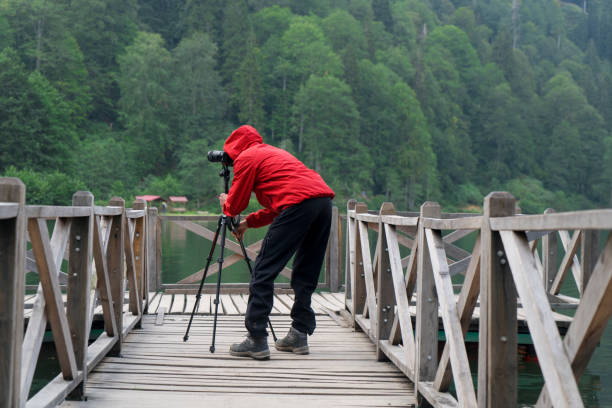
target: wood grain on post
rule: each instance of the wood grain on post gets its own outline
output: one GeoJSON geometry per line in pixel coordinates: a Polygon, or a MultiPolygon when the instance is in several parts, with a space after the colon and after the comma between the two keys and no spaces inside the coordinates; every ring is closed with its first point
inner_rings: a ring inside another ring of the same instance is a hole
{"type": "Polygon", "coordinates": [[[580,289],[580,293],[584,293],[585,288],[586,288],[592,274],[599,255],[599,241],[600,235],[599,230],[583,230],[582,234],[581,251],[581,262],[580,289]]]}
{"type": "Polygon", "coordinates": [[[18,205],[18,211],[15,217],[0,220],[0,408],[20,407],[22,345],[23,333],[23,304],[25,291],[24,265],[26,234],[25,197],[26,186],[17,178],[0,178],[0,202],[14,203],[18,205]]]}
{"type": "Polygon", "coordinates": [[[332,212],[331,227],[328,248],[329,246],[328,259],[328,281],[330,292],[337,292],[340,285],[340,277],[339,272],[340,268],[339,259],[339,223],[338,208],[333,205],[332,212]]]}
{"type": "Polygon", "coordinates": [[[118,339],[109,355],[118,356],[121,354],[123,335],[123,316],[124,282],[124,235],[125,201],[121,198],[115,197],[110,200],[109,205],[123,208],[121,215],[112,217],[109,225],[110,233],[107,245],[106,259],[108,268],[115,320],[117,330],[115,334],[118,339]]]}
{"type": "Polygon", "coordinates": [[[109,268],[107,263],[106,250],[111,230],[110,225],[107,225],[105,237],[102,236],[101,225],[101,216],[94,216],[94,222],[93,245],[93,251],[97,277],[96,285],[98,290],[103,311],[104,324],[106,333],[109,337],[113,337],[117,332],[117,328],[115,319],[114,306],[112,301],[111,284],[109,272],[109,268]]]}
{"type": "MultiPolygon", "coordinates": [[[[558,240],[556,231],[553,231],[542,238],[542,243],[543,279],[544,285],[547,292],[550,292],[557,273],[557,250],[558,240]]],[[[555,212],[553,209],[549,208],[545,210],[544,214],[550,214],[555,212]]]]}
{"type": "MultiPolygon", "coordinates": [[[[380,341],[389,339],[393,322],[395,318],[395,308],[396,302],[391,271],[388,246],[384,228],[381,220],[379,222],[378,231],[377,252],[379,255],[377,259],[378,264],[377,297],[378,300],[376,313],[378,322],[377,331],[376,355],[378,361],[385,361],[387,358],[380,346],[380,341]]],[[[379,215],[391,215],[396,213],[392,203],[384,202],[381,207],[379,215]]]]}
{"type": "Polygon", "coordinates": [[[57,268],[53,252],[51,248],[46,220],[38,218],[29,218],[28,223],[28,230],[33,251],[39,271],[39,276],[43,291],[46,304],[45,310],[52,329],[59,364],[65,380],[72,380],[77,376],[77,370],[73,344],[65,311],[57,273],[57,268]]]}
{"type": "Polygon", "coordinates": [[[353,255],[354,251],[354,223],[350,216],[350,212],[355,210],[356,205],[356,201],[352,199],[347,202],[346,238],[345,263],[345,305],[352,305],[352,300],[354,292],[354,286],[352,282],[352,272],[354,267],[353,263],[354,259],[353,255]]]}
{"type": "MultiPolygon", "coordinates": [[[[353,271],[354,271],[352,285],[353,283],[353,293],[352,304],[353,320],[355,316],[363,313],[366,299],[365,275],[363,265],[363,260],[361,246],[360,232],[358,227],[359,221],[355,220],[353,229],[354,237],[354,247],[353,260],[352,262],[354,266],[353,271]]],[[[355,214],[367,213],[367,206],[362,203],[357,203],[355,209],[355,214]]],[[[359,325],[355,325],[355,329],[359,329],[359,325]]]]}
{"type": "MultiPolygon", "coordinates": [[[[145,231],[146,227],[145,220],[146,216],[135,219],[134,226],[133,248],[134,260],[134,268],[138,291],[138,301],[141,307],[139,309],[141,312],[143,309],[142,304],[148,295],[148,281],[145,268],[145,248],[146,250],[145,231]]],[[[143,199],[136,199],[133,204],[132,208],[135,210],[145,210],[146,215],[146,203],[143,199]]]]}
{"type": "Polygon", "coordinates": [[[68,397],[68,399],[81,400],[85,393],[87,351],[89,336],[88,330],[89,324],[90,288],[91,267],[93,258],[93,211],[94,197],[90,192],[80,191],[74,194],[72,200],[72,206],[92,207],[90,217],[77,217],[72,220],[69,238],[69,251],[66,311],[73,343],[77,370],[83,371],[83,380],[68,397]]]}
{"type": "Polygon", "coordinates": [[[483,220],[481,231],[480,319],[479,327],[478,380],[478,407],[517,407],[517,296],[511,272],[508,267],[505,252],[498,232],[491,231],[489,218],[515,215],[516,201],[511,194],[504,192],[493,192],[485,197],[483,220]]]}
{"type": "MultiPolygon", "coordinates": [[[[418,232],[418,246],[417,287],[416,347],[415,372],[416,381],[417,401],[424,406],[429,406],[428,402],[419,394],[419,382],[429,382],[434,380],[436,372],[437,361],[438,333],[439,326],[438,319],[438,301],[429,252],[427,245],[423,223],[419,221],[418,232]]],[[[420,208],[420,218],[441,218],[440,206],[433,202],[425,202],[420,208]]]]}
{"type": "Polygon", "coordinates": [[[147,212],[146,239],[146,274],[148,282],[148,288],[147,292],[157,292],[159,285],[157,274],[157,256],[156,252],[157,248],[156,242],[157,236],[158,208],[154,207],[148,207],[147,212]]]}

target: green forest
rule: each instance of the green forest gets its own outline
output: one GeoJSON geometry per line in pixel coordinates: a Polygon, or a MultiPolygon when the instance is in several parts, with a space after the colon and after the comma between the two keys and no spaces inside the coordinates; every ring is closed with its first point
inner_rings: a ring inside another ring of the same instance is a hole
{"type": "Polygon", "coordinates": [[[425,200],[439,201],[445,210],[478,210],[484,195],[493,190],[505,190],[515,194],[524,213],[542,212],[548,206],[563,210],[610,206],[612,182],[612,1],[605,0],[0,0],[0,175],[20,177],[26,185],[29,204],[69,204],[74,191],[88,189],[101,204],[113,196],[123,196],[129,204],[136,194],[187,195],[192,207],[219,208],[215,198],[222,188],[218,164],[207,162],[206,151],[220,148],[232,130],[243,123],[257,127],[266,142],[288,150],[322,175],[337,194],[336,203],[341,209],[348,198],[356,198],[376,208],[384,201],[392,201],[401,210],[415,209],[425,200]]]}

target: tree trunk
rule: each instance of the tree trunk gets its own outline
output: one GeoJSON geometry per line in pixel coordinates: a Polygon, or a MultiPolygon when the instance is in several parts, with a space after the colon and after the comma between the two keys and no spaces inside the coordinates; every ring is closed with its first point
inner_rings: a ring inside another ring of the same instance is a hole
{"type": "Polygon", "coordinates": [[[41,57],[41,53],[42,31],[43,21],[42,17],[40,17],[37,22],[37,35],[36,56],[36,62],[35,67],[36,71],[40,71],[41,57]]]}
{"type": "Polygon", "coordinates": [[[516,49],[518,45],[519,37],[519,31],[520,17],[519,13],[520,7],[518,0],[513,0],[512,13],[513,40],[513,49],[516,49]]]}

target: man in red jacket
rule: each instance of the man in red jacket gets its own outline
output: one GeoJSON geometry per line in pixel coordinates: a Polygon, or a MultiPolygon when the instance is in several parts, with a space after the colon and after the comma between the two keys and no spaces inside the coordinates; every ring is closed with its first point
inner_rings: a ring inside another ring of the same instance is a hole
{"type": "Polygon", "coordinates": [[[234,177],[228,194],[220,194],[219,199],[225,215],[233,217],[241,213],[248,205],[252,191],[264,208],[247,216],[235,229],[234,234],[241,239],[248,228],[256,228],[271,224],[255,262],[250,284],[250,293],[245,320],[245,325],[249,333],[245,341],[230,346],[230,354],[238,356],[247,356],[259,359],[268,359],[270,355],[268,347],[266,326],[273,302],[274,280],[295,253],[291,283],[295,295],[294,304],[291,311],[292,326],[286,337],[278,340],[275,345],[278,350],[304,354],[308,354],[307,336],[312,334],[315,328],[315,316],[311,306],[311,297],[316,287],[329,235],[331,220],[331,200],[335,194],[317,173],[310,169],[286,151],[263,143],[262,138],[252,126],[244,125],[235,130],[224,143],[224,150],[233,161],[234,177]]]}

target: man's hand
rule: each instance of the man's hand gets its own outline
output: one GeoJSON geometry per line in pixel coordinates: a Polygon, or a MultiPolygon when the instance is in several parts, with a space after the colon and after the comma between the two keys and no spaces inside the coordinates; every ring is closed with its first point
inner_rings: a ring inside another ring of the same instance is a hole
{"type": "Polygon", "coordinates": [[[223,207],[225,202],[226,202],[228,195],[225,193],[221,193],[218,198],[220,203],[222,209],[223,207]]]}
{"type": "Polygon", "coordinates": [[[248,223],[247,225],[246,219],[244,219],[235,227],[234,228],[232,232],[236,239],[241,240],[242,240],[243,237],[245,232],[248,228],[248,223]]]}

